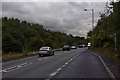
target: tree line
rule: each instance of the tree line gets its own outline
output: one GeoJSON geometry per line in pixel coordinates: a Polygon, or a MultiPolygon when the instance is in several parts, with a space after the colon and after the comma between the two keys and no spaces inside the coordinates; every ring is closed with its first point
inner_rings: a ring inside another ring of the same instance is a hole
{"type": "Polygon", "coordinates": [[[53,48],[60,48],[64,45],[74,45],[78,46],[80,44],[85,44],[87,43],[87,39],[83,38],[85,37],[74,36],[70,34],[68,36],[66,33],[60,32],[55,32],[45,29],[42,25],[33,23],[29,23],[26,21],[22,21],[16,18],[14,18],[2,17],[2,49],[3,53],[17,52],[30,51],[37,51],[40,47],[45,46],[51,46],[53,48]]]}
{"type": "Polygon", "coordinates": [[[98,48],[100,47],[104,47],[102,48],[107,47],[114,48],[115,46],[115,34],[116,32],[116,37],[117,49],[119,49],[120,47],[120,1],[115,3],[113,2],[109,3],[114,7],[107,7],[108,9],[107,8],[107,13],[103,13],[99,16],[102,18],[99,19],[97,24],[94,28],[94,29],[88,32],[87,36],[91,38],[89,39],[92,44],[92,42],[94,39],[94,47],[98,48]],[[92,32],[93,30],[93,34],[92,36],[92,32]],[[112,10],[114,11],[111,11],[112,10]],[[93,37],[93,40],[92,39],[93,37]]]}

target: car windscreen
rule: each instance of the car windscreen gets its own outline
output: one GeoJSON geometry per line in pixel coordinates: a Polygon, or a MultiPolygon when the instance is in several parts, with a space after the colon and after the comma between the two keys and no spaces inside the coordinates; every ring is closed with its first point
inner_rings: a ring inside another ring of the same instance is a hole
{"type": "Polygon", "coordinates": [[[67,45],[65,46],[63,47],[70,47],[67,45]]]}
{"type": "Polygon", "coordinates": [[[76,46],[71,46],[74,47],[76,46]]]}
{"type": "Polygon", "coordinates": [[[46,47],[42,47],[44,48],[40,48],[40,50],[48,50],[48,48],[46,47]]]}

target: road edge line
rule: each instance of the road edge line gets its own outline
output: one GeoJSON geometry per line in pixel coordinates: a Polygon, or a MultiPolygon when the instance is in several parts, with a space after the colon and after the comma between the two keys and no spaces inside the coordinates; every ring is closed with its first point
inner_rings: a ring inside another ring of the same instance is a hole
{"type": "Polygon", "coordinates": [[[99,58],[103,64],[110,77],[114,80],[118,80],[116,78],[109,68],[101,57],[102,56],[98,56],[100,55],[94,53],[94,52],[89,51],[89,52],[98,57],[99,57],[99,58]]]}

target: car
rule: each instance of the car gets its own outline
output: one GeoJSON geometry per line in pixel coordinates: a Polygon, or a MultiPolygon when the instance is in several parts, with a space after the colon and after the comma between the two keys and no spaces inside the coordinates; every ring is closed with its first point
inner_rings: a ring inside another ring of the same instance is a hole
{"type": "Polygon", "coordinates": [[[79,45],[79,48],[83,48],[84,46],[83,45],[79,45]]]}
{"type": "Polygon", "coordinates": [[[89,44],[86,46],[90,47],[91,45],[91,43],[87,43],[89,44]]]}
{"type": "Polygon", "coordinates": [[[63,51],[67,50],[70,51],[71,49],[69,45],[65,45],[64,47],[63,45],[63,51]]]}
{"type": "Polygon", "coordinates": [[[71,49],[77,49],[77,47],[75,46],[71,46],[71,49]]]}
{"type": "Polygon", "coordinates": [[[54,55],[54,50],[50,47],[41,47],[38,52],[39,57],[42,55],[52,55],[50,56],[54,55]]]}

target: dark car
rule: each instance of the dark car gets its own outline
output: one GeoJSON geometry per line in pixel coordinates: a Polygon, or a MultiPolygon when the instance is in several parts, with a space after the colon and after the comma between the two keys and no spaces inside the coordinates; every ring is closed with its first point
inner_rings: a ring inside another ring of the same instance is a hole
{"type": "Polygon", "coordinates": [[[75,46],[71,46],[71,49],[77,49],[77,47],[75,46]]]}
{"type": "Polygon", "coordinates": [[[63,51],[67,50],[70,51],[71,49],[69,45],[65,45],[64,47],[63,45],[63,51]]]}
{"type": "Polygon", "coordinates": [[[38,52],[39,57],[42,55],[54,55],[54,49],[53,51],[51,47],[41,47],[38,52]]]}

